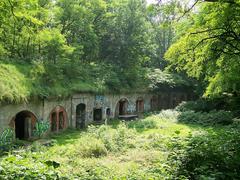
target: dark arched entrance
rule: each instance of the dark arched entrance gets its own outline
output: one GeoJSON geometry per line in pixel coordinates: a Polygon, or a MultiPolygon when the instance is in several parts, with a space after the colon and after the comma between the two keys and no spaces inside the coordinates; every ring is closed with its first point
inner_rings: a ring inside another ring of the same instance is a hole
{"type": "Polygon", "coordinates": [[[144,112],[144,102],[142,98],[138,98],[136,102],[136,112],[139,113],[140,113],[144,112]]]}
{"type": "Polygon", "coordinates": [[[98,121],[96,122],[102,121],[102,108],[94,108],[93,113],[93,114],[94,121],[98,121]]]}
{"type": "Polygon", "coordinates": [[[82,103],[80,104],[78,104],[76,108],[76,128],[84,128],[85,124],[86,107],[86,105],[82,103]]]}
{"type": "Polygon", "coordinates": [[[106,115],[107,119],[109,119],[111,115],[111,110],[112,109],[108,108],[106,110],[106,115]]]}
{"type": "Polygon", "coordinates": [[[36,116],[31,112],[29,111],[22,111],[18,113],[17,113],[14,119],[15,136],[16,138],[21,140],[26,139],[28,139],[33,136],[32,135],[35,124],[37,120],[36,116]]]}
{"type": "Polygon", "coordinates": [[[120,99],[117,104],[116,106],[115,113],[115,117],[118,117],[120,115],[127,115],[128,105],[129,103],[127,99],[125,98],[121,99],[120,99]]]}
{"type": "Polygon", "coordinates": [[[158,100],[157,96],[153,96],[150,101],[151,111],[154,111],[158,110],[158,100]]]}

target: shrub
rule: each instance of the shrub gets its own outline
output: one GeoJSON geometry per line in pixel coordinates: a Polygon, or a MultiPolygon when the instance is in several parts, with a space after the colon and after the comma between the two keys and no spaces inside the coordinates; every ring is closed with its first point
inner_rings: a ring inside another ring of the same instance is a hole
{"type": "MultiPolygon", "coordinates": [[[[186,139],[188,143],[183,146],[179,146],[175,145],[175,147],[168,160],[170,166],[175,166],[176,168],[175,174],[176,178],[181,176],[187,179],[239,179],[240,175],[239,166],[240,168],[240,148],[239,144],[240,138],[240,131],[232,129],[226,130],[214,131],[208,131],[207,133],[194,136],[190,136],[186,139]]],[[[177,141],[176,144],[182,144],[181,141],[177,141]]]]}
{"type": "Polygon", "coordinates": [[[200,99],[196,101],[192,101],[184,102],[180,103],[175,109],[182,112],[186,111],[190,111],[193,110],[191,111],[202,112],[208,112],[212,110],[217,109],[217,107],[214,101],[211,101],[203,99],[200,99]]]}
{"type": "Polygon", "coordinates": [[[233,115],[231,112],[222,110],[218,111],[214,110],[215,111],[210,111],[209,113],[203,112],[198,112],[190,111],[182,112],[178,117],[178,122],[189,123],[194,123],[204,125],[227,125],[232,123],[233,121],[233,115]]]}
{"type": "Polygon", "coordinates": [[[160,116],[160,119],[169,121],[174,122],[175,122],[179,114],[179,112],[175,110],[167,109],[169,110],[162,110],[158,115],[159,118],[160,116]]]}
{"type": "Polygon", "coordinates": [[[87,158],[96,157],[106,156],[108,152],[104,144],[101,140],[91,136],[85,135],[79,140],[77,144],[73,145],[72,146],[72,147],[65,150],[67,155],[67,156],[72,157],[80,157],[87,158]]]}
{"type": "Polygon", "coordinates": [[[99,128],[92,126],[89,127],[87,133],[88,135],[92,137],[93,136],[96,138],[101,140],[105,146],[108,151],[112,151],[115,152],[119,151],[123,151],[130,147],[133,147],[133,143],[132,140],[134,140],[136,136],[136,131],[132,129],[128,129],[125,123],[121,123],[116,127],[118,128],[114,129],[108,126],[104,125],[100,126],[99,128]]]}
{"type": "Polygon", "coordinates": [[[57,171],[54,171],[54,167],[46,165],[45,163],[46,159],[45,158],[42,154],[31,154],[31,153],[27,151],[23,151],[16,156],[17,155],[9,155],[3,158],[2,159],[0,163],[0,179],[7,179],[11,180],[20,179],[57,179],[59,176],[57,171]]]}
{"type": "Polygon", "coordinates": [[[155,120],[151,119],[143,119],[145,120],[132,121],[128,123],[128,127],[131,128],[135,128],[137,130],[152,129],[157,128],[157,122],[155,120]]]}
{"type": "Polygon", "coordinates": [[[238,97],[228,96],[224,97],[225,96],[216,98],[211,99],[209,98],[203,99],[199,99],[195,101],[191,101],[185,102],[180,103],[176,108],[176,110],[181,111],[187,111],[191,110],[197,112],[209,112],[213,110],[228,110],[235,111],[239,114],[238,115],[240,114],[239,109],[240,105],[239,107],[240,98],[238,97]]]}

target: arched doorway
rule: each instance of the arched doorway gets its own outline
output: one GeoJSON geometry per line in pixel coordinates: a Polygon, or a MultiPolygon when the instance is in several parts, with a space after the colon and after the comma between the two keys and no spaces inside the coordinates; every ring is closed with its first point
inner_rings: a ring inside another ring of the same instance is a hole
{"type": "Polygon", "coordinates": [[[94,121],[98,122],[102,121],[102,108],[94,108],[93,113],[93,117],[94,121]]]}
{"type": "Polygon", "coordinates": [[[109,119],[111,115],[111,110],[112,109],[108,108],[106,110],[106,115],[107,119],[109,119]]]}
{"type": "Polygon", "coordinates": [[[55,107],[51,112],[50,115],[50,124],[51,128],[50,128],[52,132],[59,132],[57,131],[62,130],[66,128],[67,128],[67,114],[64,108],[60,106],[55,107]]]}
{"type": "Polygon", "coordinates": [[[158,100],[157,96],[153,96],[150,101],[152,101],[150,103],[151,107],[151,111],[155,111],[158,110],[158,100]]]}
{"type": "Polygon", "coordinates": [[[33,131],[37,120],[36,116],[31,112],[26,110],[18,113],[16,115],[12,120],[11,125],[15,130],[15,136],[17,139],[24,140],[31,138],[33,134],[33,131]]]}
{"type": "Polygon", "coordinates": [[[125,115],[129,112],[127,112],[129,103],[127,99],[125,98],[123,98],[119,100],[116,106],[115,113],[115,117],[118,117],[120,115],[125,115]]]}
{"type": "Polygon", "coordinates": [[[83,128],[85,127],[85,123],[86,109],[86,105],[82,103],[80,104],[78,104],[76,108],[76,128],[83,128]]]}
{"type": "Polygon", "coordinates": [[[137,113],[141,113],[144,112],[144,103],[143,98],[138,98],[136,102],[136,111],[137,113]]]}

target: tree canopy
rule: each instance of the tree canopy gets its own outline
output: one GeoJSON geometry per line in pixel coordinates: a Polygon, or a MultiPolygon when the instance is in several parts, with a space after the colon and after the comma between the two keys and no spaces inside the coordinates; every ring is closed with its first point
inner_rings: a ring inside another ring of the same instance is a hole
{"type": "Polygon", "coordinates": [[[240,81],[239,77],[240,69],[239,59],[240,55],[240,28],[239,24],[240,18],[240,0],[236,0],[234,1],[219,1],[205,2],[197,4],[195,11],[192,11],[188,17],[182,18],[178,24],[186,24],[180,28],[176,28],[176,31],[182,35],[178,37],[173,45],[168,50],[165,56],[169,63],[170,64],[169,69],[186,72],[188,76],[196,78],[205,83],[206,85],[205,96],[218,96],[226,93],[239,94],[240,85],[240,81]]]}
{"type": "Polygon", "coordinates": [[[22,99],[33,96],[56,96],[60,97],[68,95],[74,92],[128,92],[145,91],[159,85],[159,89],[165,85],[170,88],[183,85],[189,88],[194,78],[200,81],[201,85],[206,86],[205,95],[216,95],[225,92],[238,93],[240,83],[238,75],[239,71],[239,15],[239,0],[233,1],[224,0],[211,2],[197,0],[191,5],[184,1],[171,0],[167,1],[160,1],[156,4],[147,5],[146,0],[21,0],[1,0],[0,8],[0,71],[5,72],[8,67],[11,72],[12,80],[20,78],[22,83],[8,83],[3,80],[7,74],[1,72],[0,77],[3,82],[1,94],[8,89],[9,96],[3,94],[2,99],[22,99]],[[18,84],[20,88],[18,92],[14,90],[18,84]]]}
{"type": "Polygon", "coordinates": [[[145,91],[149,85],[148,75],[149,69],[162,68],[165,63],[163,59],[163,55],[169,45],[172,37],[163,34],[171,31],[166,22],[168,21],[167,14],[174,13],[167,11],[168,4],[161,10],[164,15],[157,13],[158,9],[153,6],[147,6],[146,1],[130,0],[26,0],[1,0],[0,5],[0,78],[1,83],[0,94],[0,101],[4,100],[18,102],[25,100],[33,96],[39,96],[43,97],[54,96],[61,97],[70,95],[74,92],[112,92],[145,91]],[[161,16],[160,20],[155,20],[161,16]],[[161,34],[162,29],[165,33],[161,34]]]}

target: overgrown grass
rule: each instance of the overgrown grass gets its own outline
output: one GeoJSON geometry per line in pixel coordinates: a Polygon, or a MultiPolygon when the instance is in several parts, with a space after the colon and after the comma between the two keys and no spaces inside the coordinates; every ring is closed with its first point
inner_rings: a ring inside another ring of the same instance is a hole
{"type": "Polygon", "coordinates": [[[116,120],[110,121],[108,125],[94,126],[90,126],[84,131],[68,130],[62,134],[54,135],[46,139],[36,142],[30,146],[24,147],[17,150],[13,150],[7,155],[2,158],[0,164],[0,178],[11,179],[63,179],[137,179],[199,179],[203,178],[228,179],[239,177],[239,171],[240,163],[239,159],[240,149],[238,145],[240,134],[237,126],[205,127],[198,125],[190,125],[177,122],[178,112],[169,110],[147,116],[143,119],[129,122],[123,122],[116,120]],[[43,146],[43,141],[50,141],[50,146],[43,146]]]}
{"type": "Polygon", "coordinates": [[[145,80],[140,80],[135,83],[134,87],[131,87],[126,84],[123,88],[122,83],[114,70],[110,67],[104,64],[99,64],[97,65],[93,63],[80,65],[69,62],[60,62],[57,64],[47,64],[40,62],[34,62],[31,64],[8,63],[0,62],[0,102],[7,101],[7,102],[16,103],[26,101],[32,97],[49,97],[61,97],[59,98],[67,97],[77,92],[98,93],[102,93],[113,92],[117,93],[132,92],[132,89],[139,89],[143,91],[145,90],[146,84],[145,80]]]}
{"type": "Polygon", "coordinates": [[[21,102],[19,101],[24,101],[30,96],[31,92],[29,91],[31,88],[31,84],[29,80],[25,75],[21,73],[21,71],[14,66],[5,64],[0,64],[0,101],[7,100],[13,102],[11,101],[21,102]]]}

